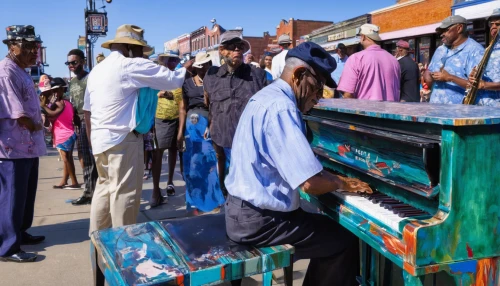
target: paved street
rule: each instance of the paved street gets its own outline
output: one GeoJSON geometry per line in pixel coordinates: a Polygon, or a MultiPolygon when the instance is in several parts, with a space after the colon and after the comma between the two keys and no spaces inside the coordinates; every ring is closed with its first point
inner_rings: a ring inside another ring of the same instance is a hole
{"type": "MultiPolygon", "coordinates": [[[[53,184],[58,184],[61,174],[62,163],[57,160],[57,152],[53,149],[49,149],[49,156],[41,158],[40,164],[39,181],[33,226],[29,232],[34,235],[46,235],[45,243],[33,246],[23,246],[24,250],[38,252],[39,258],[35,263],[21,264],[0,262],[0,276],[2,280],[1,285],[15,286],[20,285],[70,285],[75,286],[86,285],[92,285],[92,275],[89,254],[89,239],[88,235],[90,206],[72,206],[69,201],[80,196],[82,190],[58,190],[52,189],[53,184]]],[[[141,205],[141,210],[138,220],[140,222],[186,216],[184,197],[184,184],[177,168],[174,179],[177,195],[169,199],[170,202],[150,211],[148,203],[152,187],[152,179],[145,181],[141,205]]],[[[296,285],[301,285],[308,261],[302,261],[295,264],[295,271],[296,285]]],[[[261,275],[243,280],[245,286],[260,285],[261,275]]],[[[161,188],[166,188],[166,165],[163,169],[161,188]]],[[[79,164],[76,160],[78,180],[83,181],[83,177],[79,164]]],[[[282,274],[284,273],[280,270],[275,273],[278,283],[283,281],[282,274]]]]}

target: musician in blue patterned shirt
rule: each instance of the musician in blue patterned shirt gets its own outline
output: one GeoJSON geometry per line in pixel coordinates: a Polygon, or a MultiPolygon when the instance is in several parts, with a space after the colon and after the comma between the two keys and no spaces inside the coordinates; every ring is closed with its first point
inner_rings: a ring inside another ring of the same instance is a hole
{"type": "MultiPolygon", "coordinates": [[[[494,45],[488,62],[486,66],[485,72],[478,86],[479,91],[487,94],[483,100],[485,105],[489,105],[496,106],[500,107],[500,43],[498,40],[494,45]]],[[[490,34],[492,38],[494,38],[500,26],[500,8],[496,8],[493,12],[491,16],[487,18],[488,23],[490,27],[490,34]]],[[[471,83],[475,81],[476,69],[474,68],[469,77],[469,82],[471,83]]]]}
{"type": "MultiPolygon", "coordinates": [[[[465,90],[468,83],[468,76],[471,72],[474,66],[478,65],[484,53],[484,48],[474,40],[468,37],[466,19],[456,14],[445,19],[435,31],[441,36],[443,44],[436,51],[432,59],[428,69],[424,75],[424,79],[428,86],[432,87],[432,91],[429,103],[456,104],[461,104],[465,94],[465,90]]],[[[478,101],[482,95],[478,94],[478,101]]]]}
{"type": "Polygon", "coordinates": [[[280,78],[251,97],[240,118],[233,141],[229,173],[225,181],[229,195],[225,204],[226,228],[229,238],[238,243],[253,245],[259,247],[286,244],[295,246],[295,259],[311,259],[304,281],[304,285],[326,286],[337,285],[357,285],[355,277],[359,272],[358,239],[336,222],[320,214],[307,213],[300,208],[299,186],[306,193],[318,195],[340,189],[347,191],[372,192],[367,184],[356,179],[344,178],[323,171],[322,165],[315,157],[305,135],[305,124],[302,119],[302,113],[309,111],[322,96],[324,84],[332,88],[336,87],[331,75],[336,66],[335,60],[322,48],[317,44],[306,42],[288,52],[285,67],[280,78]]]}

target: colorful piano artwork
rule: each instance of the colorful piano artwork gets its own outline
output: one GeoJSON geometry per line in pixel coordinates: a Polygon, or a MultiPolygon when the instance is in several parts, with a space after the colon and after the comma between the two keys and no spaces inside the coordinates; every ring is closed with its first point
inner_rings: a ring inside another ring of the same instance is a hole
{"type": "Polygon", "coordinates": [[[313,203],[333,219],[338,221],[361,239],[365,245],[367,259],[363,269],[362,285],[384,285],[389,278],[376,273],[375,260],[368,250],[372,249],[402,269],[405,285],[423,285],[425,275],[442,272],[456,285],[473,285],[496,286],[500,284],[500,109],[476,106],[454,105],[438,105],[334,99],[324,99],[304,118],[307,122],[309,139],[312,147],[326,170],[361,179],[370,184],[375,191],[373,195],[352,195],[336,192],[316,197],[302,193],[303,198],[313,203]]]}
{"type": "Polygon", "coordinates": [[[258,248],[237,244],[229,240],[225,232],[225,221],[224,214],[215,214],[196,217],[149,222],[122,227],[97,231],[92,234],[91,253],[93,265],[95,285],[104,286],[104,277],[108,285],[116,286],[137,285],[175,285],[179,286],[212,285],[231,281],[233,285],[239,285],[241,278],[263,273],[265,285],[271,285],[272,270],[285,268],[285,285],[292,285],[293,264],[291,264],[294,248],[289,245],[282,245],[258,248]]]}

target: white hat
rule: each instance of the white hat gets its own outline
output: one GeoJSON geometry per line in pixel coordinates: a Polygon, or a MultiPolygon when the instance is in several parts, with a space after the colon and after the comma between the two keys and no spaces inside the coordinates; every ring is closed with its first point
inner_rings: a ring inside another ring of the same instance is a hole
{"type": "Polygon", "coordinates": [[[364,35],[371,39],[375,41],[380,41],[382,40],[379,35],[380,28],[379,27],[379,26],[372,24],[363,24],[359,29],[358,35],[364,35]]]}
{"type": "Polygon", "coordinates": [[[198,53],[197,53],[195,58],[195,62],[193,63],[193,67],[198,68],[202,68],[202,65],[211,61],[212,61],[212,59],[211,55],[203,51],[198,53]]]}

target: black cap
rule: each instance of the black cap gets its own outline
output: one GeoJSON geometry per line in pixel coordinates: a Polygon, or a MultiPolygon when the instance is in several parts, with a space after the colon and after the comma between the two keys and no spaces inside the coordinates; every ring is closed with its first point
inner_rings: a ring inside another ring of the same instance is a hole
{"type": "Polygon", "coordinates": [[[320,46],[312,42],[304,42],[298,46],[288,51],[286,58],[294,57],[299,59],[305,62],[313,68],[315,72],[322,74],[326,80],[326,85],[331,88],[335,88],[338,86],[332,78],[331,74],[336,68],[337,64],[333,57],[320,46]]]}
{"type": "Polygon", "coordinates": [[[56,89],[62,87],[66,87],[67,85],[67,84],[62,78],[56,77],[57,78],[53,78],[51,82],[50,81],[51,89],[56,89]]]}

